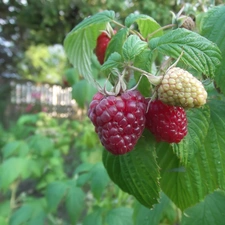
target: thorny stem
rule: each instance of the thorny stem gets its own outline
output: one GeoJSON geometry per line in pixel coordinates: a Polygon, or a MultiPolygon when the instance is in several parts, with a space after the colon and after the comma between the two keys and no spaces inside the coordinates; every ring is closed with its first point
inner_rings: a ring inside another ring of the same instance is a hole
{"type": "Polygon", "coordinates": [[[171,28],[175,26],[175,24],[171,24],[161,27],[153,32],[147,36],[147,40],[153,36],[160,31],[163,30],[171,28]]]}
{"type": "MultiPolygon", "coordinates": [[[[131,33],[139,36],[141,40],[145,41],[145,39],[140,33],[135,31],[131,29],[129,29],[130,34],[131,33]]],[[[122,24],[114,20],[112,20],[113,23],[123,28],[127,27],[122,24]]]]}

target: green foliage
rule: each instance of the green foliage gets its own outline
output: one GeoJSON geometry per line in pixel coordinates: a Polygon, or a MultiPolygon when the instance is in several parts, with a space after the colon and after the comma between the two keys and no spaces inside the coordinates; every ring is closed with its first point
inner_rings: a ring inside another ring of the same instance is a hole
{"type": "Polygon", "coordinates": [[[178,144],[177,144],[172,145],[174,153],[179,157],[180,161],[184,166],[188,166],[192,162],[193,158],[202,146],[202,144],[204,141],[208,132],[209,127],[209,123],[210,111],[208,106],[205,107],[201,109],[192,109],[187,111],[188,125],[188,133],[186,137],[178,144]]]}
{"type": "Polygon", "coordinates": [[[0,220],[1,224],[19,225],[25,224],[36,225],[43,225],[47,223],[50,225],[61,225],[63,220],[67,224],[93,224],[96,220],[88,219],[98,215],[102,225],[104,221],[109,221],[112,216],[117,216],[113,223],[109,224],[114,224],[120,221],[132,221],[132,209],[124,206],[130,206],[133,201],[130,197],[111,183],[108,175],[101,161],[102,148],[98,140],[93,127],[87,118],[83,118],[82,121],[68,120],[59,121],[43,113],[22,115],[15,125],[8,131],[2,130],[8,138],[0,136],[2,147],[0,153],[1,158],[0,171],[0,188],[1,192],[0,211],[0,220]],[[125,217],[120,218],[122,205],[122,210],[125,217]],[[112,198],[115,198],[115,202],[112,202],[112,198]],[[114,210],[110,209],[113,205],[114,210]]]}
{"type": "MultiPolygon", "coordinates": [[[[223,40],[225,33],[224,29],[222,27],[224,26],[223,22],[225,15],[224,17],[225,7],[223,6],[218,6],[209,10],[207,14],[204,14],[201,18],[199,26],[200,34],[217,44],[217,45],[220,49],[222,56],[222,60],[224,63],[225,57],[225,44],[223,40]]],[[[223,63],[222,63],[216,72],[216,78],[215,76],[216,85],[220,88],[223,93],[225,93],[225,85],[223,77],[224,77],[225,73],[225,64],[223,63]]]]}
{"type": "Polygon", "coordinates": [[[183,210],[195,204],[205,197],[209,193],[213,192],[218,187],[224,190],[224,171],[222,163],[224,160],[225,153],[222,147],[224,143],[223,138],[220,138],[221,129],[223,129],[223,123],[220,122],[225,120],[223,112],[224,102],[219,102],[213,101],[209,103],[211,112],[210,115],[210,122],[208,132],[194,157],[191,161],[191,163],[188,167],[184,167],[178,158],[173,155],[171,147],[165,144],[160,144],[157,149],[159,166],[162,168],[161,173],[161,186],[163,191],[170,197],[173,202],[183,210]]]}
{"type": "Polygon", "coordinates": [[[190,66],[200,72],[202,72],[211,77],[215,74],[216,69],[220,64],[221,57],[219,48],[212,42],[196,33],[183,28],[179,28],[168,32],[161,37],[150,40],[149,45],[151,49],[156,50],[164,54],[172,57],[177,58],[183,53],[185,53],[181,59],[184,63],[190,66]]]}
{"type": "MultiPolygon", "coordinates": [[[[148,39],[148,35],[159,29],[161,27],[154,19],[149,16],[142,14],[134,14],[132,13],[126,18],[125,23],[126,26],[129,27],[136,22],[140,31],[141,35],[145,38],[148,39]]],[[[160,36],[164,33],[163,32],[161,29],[160,31],[156,33],[152,36],[150,37],[155,37],[160,36]]]]}
{"type": "Polygon", "coordinates": [[[156,161],[156,155],[154,147],[151,142],[153,140],[142,137],[139,141],[134,150],[124,155],[116,156],[104,150],[103,157],[103,161],[111,179],[124,191],[135,196],[140,203],[148,207],[150,207],[158,201],[159,195],[159,168],[156,161]]]}
{"type": "Polygon", "coordinates": [[[27,50],[23,59],[19,62],[18,66],[20,75],[25,78],[28,79],[33,80],[37,82],[42,82],[53,83],[53,84],[62,82],[62,77],[64,73],[64,71],[67,65],[67,60],[64,52],[61,45],[48,46],[44,45],[39,45],[35,46],[31,45],[27,50]]]}
{"type": "MultiPolygon", "coordinates": [[[[115,155],[103,150],[103,163],[112,181],[118,185],[120,189],[135,197],[140,204],[135,209],[133,216],[133,222],[137,224],[154,224],[165,223],[172,224],[181,222],[182,211],[195,215],[194,210],[198,203],[207,207],[208,202],[219,201],[218,205],[223,205],[223,198],[218,196],[211,201],[209,194],[218,189],[225,190],[225,171],[223,165],[225,154],[224,148],[225,144],[223,136],[225,125],[225,110],[224,96],[213,86],[214,78],[217,83],[222,76],[221,71],[224,54],[223,33],[220,29],[224,12],[224,6],[218,6],[203,14],[197,24],[200,30],[191,31],[184,28],[178,28],[171,24],[162,28],[153,18],[143,14],[131,14],[126,17],[124,24],[118,22],[112,11],[103,11],[94,15],[83,21],[74,28],[65,39],[64,46],[69,59],[87,81],[96,87],[96,79],[91,72],[91,59],[94,55],[93,48],[97,38],[96,34],[101,32],[100,22],[107,30],[110,26],[116,27],[117,31],[108,46],[104,64],[99,67],[103,77],[108,77],[112,85],[124,78],[128,87],[138,85],[138,89],[147,97],[155,97],[154,90],[158,76],[163,74],[176,60],[180,60],[179,66],[190,71],[205,84],[209,95],[207,103],[204,107],[193,109],[186,109],[188,124],[188,133],[179,144],[171,144],[163,142],[157,142],[149,132],[145,131],[132,151],[123,155],[115,155]],[[149,78],[144,80],[139,83],[142,74],[149,78]],[[90,38],[86,34],[93,33],[94,37],[90,38]],[[216,20],[220,21],[214,26],[216,20]],[[82,56],[77,60],[77,55],[82,56]],[[210,87],[206,85],[210,82],[210,87]],[[83,43],[84,48],[80,47],[83,43]],[[76,43],[78,40],[79,47],[76,43]]],[[[93,212],[86,219],[84,224],[90,224],[91,219],[95,218],[98,224],[103,224],[105,219],[101,217],[103,209],[99,207],[97,212],[93,212]]],[[[85,183],[90,177],[87,172],[80,181],[81,184],[85,183]]],[[[220,223],[221,217],[214,221],[207,218],[204,223],[220,223]]],[[[191,222],[194,217],[183,218],[182,223],[191,222]]],[[[110,217],[106,224],[111,224],[114,220],[110,217]]],[[[114,216],[116,224],[121,223],[116,216],[114,216]]],[[[223,83],[219,86],[222,91],[223,83]]],[[[199,212],[204,209],[196,208],[199,212]]]]}
{"type": "Polygon", "coordinates": [[[86,104],[86,103],[90,102],[92,98],[96,91],[96,88],[91,85],[91,84],[87,82],[88,81],[83,79],[75,83],[72,87],[72,96],[76,101],[79,106],[79,107],[84,108],[86,104]]]}
{"type": "Polygon", "coordinates": [[[160,198],[160,202],[154,205],[153,209],[149,209],[138,203],[136,205],[134,211],[134,224],[137,225],[141,224],[144,225],[156,225],[160,224],[160,222],[167,224],[173,224],[180,221],[178,219],[179,213],[175,211],[177,210],[177,209],[173,202],[163,193],[161,193],[160,198]]]}
{"type": "MultiPolygon", "coordinates": [[[[176,28],[171,25],[164,27],[160,26],[156,17],[143,14],[132,14],[124,16],[125,20],[124,25],[119,22],[114,11],[102,11],[84,20],[75,26],[65,38],[64,45],[67,56],[75,68],[66,73],[69,84],[73,86],[73,97],[81,107],[85,106],[90,100],[97,87],[108,84],[112,87],[118,80],[118,74],[123,73],[126,82],[129,87],[138,84],[138,88],[145,97],[154,97],[154,84],[151,79],[163,74],[176,59],[180,58],[180,66],[192,71],[206,85],[209,96],[206,106],[196,109],[186,109],[188,120],[188,134],[179,144],[170,144],[163,142],[157,142],[149,132],[145,131],[132,151],[124,155],[115,156],[103,149],[92,126],[87,118],[77,121],[64,120],[60,122],[42,113],[34,115],[23,115],[9,132],[0,128],[0,145],[1,149],[0,180],[1,199],[0,206],[0,223],[14,225],[39,225],[46,224],[53,225],[67,224],[96,225],[175,224],[222,224],[224,216],[222,210],[224,204],[225,176],[225,147],[224,133],[225,123],[225,105],[224,96],[220,91],[224,92],[222,77],[223,73],[224,45],[223,41],[224,33],[220,27],[224,12],[224,6],[219,6],[211,9],[201,15],[201,20],[197,22],[199,31],[189,31],[183,28],[176,28]],[[97,62],[94,52],[97,37],[102,30],[110,27],[118,29],[113,37],[106,52],[105,62],[102,66],[97,62]],[[215,89],[214,80],[220,89],[215,89]],[[139,81],[142,75],[148,76],[143,78],[139,81]]],[[[148,6],[158,13],[163,8],[160,4],[156,10],[156,2],[148,6]]],[[[55,22],[45,19],[44,23],[50,25],[55,22]]],[[[40,57],[34,62],[45,64],[40,57]]],[[[54,9],[51,10],[49,15],[54,15],[54,9]]]]}
{"type": "Polygon", "coordinates": [[[216,191],[206,196],[204,202],[199,203],[193,207],[186,210],[185,209],[185,214],[182,219],[181,224],[183,225],[187,225],[191,224],[195,225],[200,224],[208,225],[212,224],[219,225],[224,223],[224,211],[222,210],[225,203],[225,195],[224,191],[216,191]]]}
{"type": "Polygon", "coordinates": [[[45,219],[47,215],[46,212],[46,204],[45,199],[40,199],[36,200],[32,199],[28,199],[28,201],[21,207],[13,213],[12,217],[10,218],[9,223],[11,225],[19,225],[26,224],[31,225],[40,224],[44,224],[45,219]]]}
{"type": "Polygon", "coordinates": [[[141,41],[139,37],[135,35],[130,35],[125,42],[123,46],[123,49],[122,54],[125,61],[133,61],[136,56],[140,54],[143,50],[147,48],[147,43],[143,41],[141,41]]]}
{"type": "Polygon", "coordinates": [[[89,81],[95,84],[92,74],[91,69],[91,59],[96,43],[97,38],[100,33],[100,30],[104,30],[106,28],[106,24],[114,19],[115,15],[113,11],[104,11],[86,19],[78,25],[69,33],[65,39],[64,43],[64,47],[67,55],[69,59],[72,64],[79,72],[81,74],[89,81]],[[79,58],[74,54],[75,52],[79,54],[79,58]]]}

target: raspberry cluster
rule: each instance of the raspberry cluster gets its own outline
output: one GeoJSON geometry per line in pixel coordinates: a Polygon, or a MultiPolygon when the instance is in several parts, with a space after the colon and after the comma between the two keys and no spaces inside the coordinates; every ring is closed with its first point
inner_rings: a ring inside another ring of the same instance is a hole
{"type": "MultiPolygon", "coordinates": [[[[133,150],[144,129],[147,128],[155,137],[157,141],[164,141],[170,143],[179,143],[187,134],[187,119],[185,110],[194,107],[200,107],[206,103],[207,94],[201,82],[190,73],[178,67],[173,67],[168,69],[165,75],[158,80],[160,81],[155,83],[156,97],[155,97],[147,101],[138,90],[133,90],[119,89],[119,91],[114,93],[109,93],[102,91],[97,93],[93,98],[88,110],[88,115],[93,124],[101,142],[105,149],[116,155],[124,154],[133,150]]],[[[96,53],[100,63],[104,63],[104,56],[108,41],[105,33],[102,33],[99,37],[97,41],[96,53]],[[101,39],[104,42],[101,44],[101,39]],[[102,46],[105,48],[100,48],[102,46]]],[[[117,87],[123,86],[120,79],[117,87]]]]}

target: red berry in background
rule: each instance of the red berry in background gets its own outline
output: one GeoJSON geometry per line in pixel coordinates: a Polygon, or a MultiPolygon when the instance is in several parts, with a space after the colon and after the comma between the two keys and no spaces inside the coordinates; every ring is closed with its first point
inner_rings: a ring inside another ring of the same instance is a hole
{"type": "Polygon", "coordinates": [[[97,39],[97,43],[95,51],[97,57],[100,64],[103,64],[104,62],[105,54],[108,44],[111,39],[107,33],[106,32],[102,32],[98,37],[97,39]]]}
{"type": "Polygon", "coordinates": [[[158,100],[154,100],[150,102],[149,108],[146,114],[146,128],[150,130],[151,133],[155,136],[157,141],[164,141],[170,143],[178,143],[186,136],[187,132],[187,121],[186,114],[185,110],[181,107],[173,106],[165,104],[162,101],[158,100]]]}
{"type": "Polygon", "coordinates": [[[98,92],[93,98],[93,99],[89,106],[88,115],[95,127],[96,133],[98,133],[101,142],[105,149],[116,155],[124,154],[132,150],[140,137],[145,127],[145,123],[146,103],[144,97],[137,91],[126,91],[120,95],[116,96],[106,96],[98,92]]]}

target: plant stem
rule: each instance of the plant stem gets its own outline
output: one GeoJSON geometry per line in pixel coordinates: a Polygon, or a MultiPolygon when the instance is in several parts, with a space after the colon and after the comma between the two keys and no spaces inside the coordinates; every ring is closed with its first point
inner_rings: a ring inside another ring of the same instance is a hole
{"type": "MultiPolygon", "coordinates": [[[[146,39],[138,32],[131,29],[129,29],[129,32],[132,34],[138,35],[139,36],[141,40],[146,41],[146,39]]],[[[112,20],[113,23],[123,28],[127,27],[122,24],[114,20],[112,20]]]]}
{"type": "Polygon", "coordinates": [[[162,80],[163,76],[156,76],[139,68],[135,67],[131,65],[127,65],[127,68],[129,68],[139,72],[143,75],[147,77],[150,83],[156,86],[160,84],[162,80]]]}
{"type": "Polygon", "coordinates": [[[176,25],[174,24],[171,24],[161,27],[153,32],[147,36],[147,40],[153,36],[160,31],[163,30],[174,27],[176,25]]]}
{"type": "Polygon", "coordinates": [[[127,67],[141,73],[145,75],[145,74],[151,76],[155,76],[152,74],[148,73],[148,72],[141,69],[133,66],[131,65],[127,65],[127,67]]]}
{"type": "Polygon", "coordinates": [[[11,191],[10,206],[10,207],[12,211],[15,207],[16,209],[16,194],[17,188],[19,184],[19,181],[15,181],[10,187],[11,191]]]}

